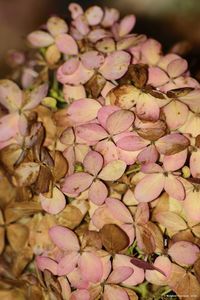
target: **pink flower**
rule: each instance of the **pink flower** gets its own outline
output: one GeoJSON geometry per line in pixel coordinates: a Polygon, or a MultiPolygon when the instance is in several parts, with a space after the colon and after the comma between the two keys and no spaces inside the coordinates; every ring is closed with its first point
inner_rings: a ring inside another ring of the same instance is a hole
{"type": "Polygon", "coordinates": [[[46,95],[48,90],[48,85],[46,83],[34,88],[32,91],[26,94],[22,92],[18,86],[13,82],[9,80],[0,80],[0,102],[8,111],[10,113],[0,118],[0,142],[3,142],[1,146],[4,146],[4,142],[10,142],[8,141],[17,135],[25,135],[27,130],[27,116],[30,110],[34,108],[39,105],[42,100],[46,95]]]}
{"type": "Polygon", "coordinates": [[[115,160],[109,163],[103,168],[103,158],[98,152],[94,151],[90,151],[86,156],[83,162],[83,165],[86,172],[81,172],[75,173],[66,177],[62,189],[63,192],[71,195],[76,197],[80,193],[89,188],[89,198],[94,204],[100,205],[104,202],[108,194],[107,186],[102,181],[113,181],[119,179],[123,174],[126,168],[126,164],[120,160],[115,160]]]}
{"type": "Polygon", "coordinates": [[[153,200],[157,198],[161,193],[163,189],[173,198],[180,200],[185,200],[185,190],[183,185],[176,174],[175,171],[183,166],[185,162],[187,155],[187,151],[183,151],[171,156],[165,156],[163,160],[163,167],[156,164],[150,163],[143,166],[141,170],[144,174],[149,174],[145,175],[143,179],[139,181],[135,188],[134,193],[136,199],[140,202],[148,202],[153,200]]]}

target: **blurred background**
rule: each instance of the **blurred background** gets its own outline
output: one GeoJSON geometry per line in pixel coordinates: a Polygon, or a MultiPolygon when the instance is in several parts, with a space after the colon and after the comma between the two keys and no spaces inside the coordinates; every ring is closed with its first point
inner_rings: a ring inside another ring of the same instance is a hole
{"type": "MultiPolygon", "coordinates": [[[[200,50],[200,0],[100,0],[83,0],[78,2],[85,8],[94,4],[103,5],[110,7],[115,7],[119,9],[122,15],[133,13],[137,16],[137,24],[133,32],[144,33],[151,37],[158,39],[163,45],[165,50],[169,50],[175,43],[180,42],[187,41],[186,50],[184,54],[189,61],[193,75],[200,79],[200,60],[199,56],[200,50]]],[[[58,14],[64,17],[68,16],[67,7],[71,1],[63,0],[0,0],[0,78],[8,71],[5,62],[5,55],[8,49],[14,48],[23,50],[26,46],[25,40],[26,34],[35,29],[43,23],[44,23],[49,15],[58,14]]]]}

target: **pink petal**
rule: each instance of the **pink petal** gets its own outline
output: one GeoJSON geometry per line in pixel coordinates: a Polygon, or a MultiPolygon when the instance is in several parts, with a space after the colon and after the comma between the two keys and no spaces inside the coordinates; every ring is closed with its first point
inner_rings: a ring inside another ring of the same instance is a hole
{"type": "Polygon", "coordinates": [[[105,53],[110,53],[114,51],[115,51],[115,43],[114,39],[109,37],[106,37],[102,39],[97,42],[95,46],[98,51],[105,53]]]}
{"type": "Polygon", "coordinates": [[[63,65],[60,66],[57,71],[57,80],[63,84],[71,84],[75,85],[84,84],[93,76],[94,72],[93,70],[85,68],[81,62],[80,61],[78,68],[73,74],[67,75],[63,72],[63,65]]]}
{"type": "Polygon", "coordinates": [[[121,37],[126,35],[131,32],[133,28],[135,25],[136,21],[136,17],[133,15],[129,15],[125,16],[120,22],[119,27],[119,36],[121,37]]]}
{"type": "Polygon", "coordinates": [[[118,10],[114,8],[111,8],[105,7],[105,10],[103,19],[101,23],[103,26],[104,27],[110,27],[118,20],[120,15],[118,10]]]}
{"type": "Polygon", "coordinates": [[[94,151],[90,151],[86,156],[83,162],[84,168],[85,171],[93,175],[97,175],[102,168],[103,164],[103,158],[98,152],[94,151]]]}
{"type": "Polygon", "coordinates": [[[140,42],[143,42],[141,41],[145,40],[145,36],[144,35],[140,35],[130,34],[129,35],[122,38],[118,41],[117,42],[117,50],[124,50],[129,49],[129,48],[134,46],[140,42]]]}
{"type": "Polygon", "coordinates": [[[108,81],[107,81],[104,87],[101,92],[101,94],[105,99],[106,97],[110,91],[114,88],[115,88],[115,85],[108,81]]]}
{"type": "Polygon", "coordinates": [[[131,111],[125,110],[119,110],[114,112],[108,117],[108,118],[106,122],[106,128],[110,134],[118,134],[129,129],[131,126],[134,120],[134,115],[131,111]]]}
{"type": "Polygon", "coordinates": [[[109,283],[114,284],[118,284],[124,281],[129,278],[132,274],[133,273],[133,269],[129,267],[117,267],[117,268],[113,270],[111,274],[109,276],[106,282],[109,283]]]}
{"type": "Polygon", "coordinates": [[[187,158],[187,150],[184,150],[180,152],[173,155],[165,156],[164,157],[163,162],[163,166],[166,171],[174,171],[179,169],[183,167],[187,158]]]}
{"type": "Polygon", "coordinates": [[[129,246],[131,246],[135,239],[135,230],[133,226],[133,224],[119,224],[119,227],[128,235],[129,239],[129,246]]]}
{"type": "Polygon", "coordinates": [[[62,250],[66,251],[70,251],[75,252],[79,251],[80,247],[78,239],[75,233],[71,230],[65,227],[64,227],[58,225],[51,227],[49,230],[49,235],[52,240],[57,247],[62,250]]]}
{"type": "Polygon", "coordinates": [[[57,266],[58,264],[53,260],[47,257],[43,256],[37,256],[36,259],[36,263],[38,267],[41,271],[48,270],[52,273],[52,274],[57,275],[57,266]]]}
{"type": "Polygon", "coordinates": [[[115,80],[121,78],[126,72],[130,63],[130,58],[131,60],[130,54],[124,51],[117,51],[113,52],[107,56],[104,63],[99,70],[99,71],[106,79],[111,80],[115,80]],[[112,68],[110,67],[111,65],[112,67],[112,68]]]}
{"type": "Polygon", "coordinates": [[[103,54],[100,53],[96,51],[89,51],[82,54],[81,59],[82,62],[85,67],[89,69],[98,69],[104,62],[104,58],[103,54]]]}
{"type": "Polygon", "coordinates": [[[85,11],[85,15],[89,25],[92,26],[98,25],[101,21],[103,17],[103,10],[98,6],[92,6],[85,11]]]}
{"type": "Polygon", "coordinates": [[[44,98],[46,97],[48,90],[48,86],[47,82],[36,87],[30,92],[29,99],[30,99],[28,103],[23,106],[23,110],[30,110],[34,108],[40,104],[43,99],[44,98]]]}
{"type": "Polygon", "coordinates": [[[89,142],[98,141],[103,139],[107,137],[108,137],[108,133],[99,125],[95,124],[86,124],[79,126],[76,128],[76,132],[78,136],[84,140],[89,142]]]}
{"type": "Polygon", "coordinates": [[[170,77],[174,78],[179,76],[183,74],[187,69],[188,68],[188,64],[186,60],[181,58],[180,59],[172,60],[174,61],[170,62],[167,68],[167,71],[170,77]]]}
{"type": "Polygon", "coordinates": [[[133,220],[131,215],[129,211],[123,203],[119,200],[112,198],[107,198],[105,202],[107,206],[109,211],[114,217],[115,218],[120,221],[124,223],[133,223],[133,220]]]}
{"type": "Polygon", "coordinates": [[[66,102],[70,102],[69,103],[74,100],[78,100],[84,98],[86,98],[86,93],[85,89],[83,85],[79,85],[73,86],[65,84],[63,87],[64,100],[65,98],[66,102]]]}
{"type": "Polygon", "coordinates": [[[10,80],[4,79],[2,80],[0,80],[0,104],[1,104],[10,112],[14,112],[20,108],[22,103],[23,97],[22,91],[20,89],[15,83],[10,80]]]}
{"type": "Polygon", "coordinates": [[[186,122],[188,115],[189,111],[186,105],[176,100],[174,100],[170,102],[170,103],[163,107],[163,111],[165,115],[167,126],[172,130],[174,130],[180,127],[186,122]]]}
{"type": "Polygon", "coordinates": [[[67,159],[68,165],[68,172],[67,174],[69,175],[73,173],[74,173],[75,158],[75,154],[73,146],[71,146],[67,148],[63,153],[64,157],[67,159]]]}
{"type": "Polygon", "coordinates": [[[160,154],[169,155],[175,154],[183,150],[189,146],[189,140],[184,136],[178,133],[173,133],[166,135],[158,140],[156,142],[156,147],[158,151],[160,154]]]}
{"type": "Polygon", "coordinates": [[[74,55],[78,54],[78,47],[76,41],[68,34],[61,34],[57,36],[55,40],[56,45],[61,52],[65,54],[72,55],[74,55]]]}
{"type": "Polygon", "coordinates": [[[86,99],[81,99],[73,102],[68,108],[67,113],[70,120],[76,123],[85,123],[94,119],[97,117],[98,110],[101,108],[101,105],[96,101],[92,99],[90,99],[84,98],[86,99]]]}
{"type": "Polygon", "coordinates": [[[142,44],[141,49],[142,54],[144,62],[149,64],[150,65],[156,65],[160,58],[161,54],[161,44],[157,41],[153,39],[148,39],[147,41],[142,44]]]}
{"type": "Polygon", "coordinates": [[[198,259],[200,251],[198,247],[194,244],[187,241],[179,241],[175,243],[169,248],[168,253],[175,262],[181,265],[193,265],[196,260],[198,259]]]}
{"type": "Polygon", "coordinates": [[[103,300],[129,300],[129,297],[125,290],[123,288],[113,285],[114,286],[110,285],[105,285],[104,291],[103,300]]]}
{"type": "Polygon", "coordinates": [[[137,157],[138,161],[142,163],[142,164],[151,163],[155,163],[158,159],[159,156],[157,151],[155,145],[149,145],[148,147],[141,151],[137,157]]]}
{"type": "Polygon", "coordinates": [[[89,200],[93,202],[94,204],[98,205],[102,205],[107,197],[108,195],[108,190],[104,183],[99,180],[97,180],[93,182],[89,190],[89,192],[88,196],[89,200]]]}
{"type": "Polygon", "coordinates": [[[57,270],[58,276],[61,276],[66,275],[74,270],[78,262],[79,254],[76,252],[72,252],[62,257],[63,258],[59,261],[58,265],[58,269],[57,270]]]}
{"type": "Polygon", "coordinates": [[[200,111],[200,105],[199,101],[200,93],[200,89],[198,89],[200,88],[196,89],[190,92],[186,95],[184,96],[180,96],[179,99],[184,103],[189,106],[190,109],[194,112],[195,112],[199,113],[200,111]]]}
{"type": "Polygon", "coordinates": [[[153,85],[151,86],[157,87],[161,86],[165,84],[169,81],[169,78],[165,72],[158,67],[150,67],[149,69],[148,84],[153,85]]]}
{"type": "Polygon", "coordinates": [[[161,57],[161,58],[158,64],[160,68],[166,71],[167,71],[167,66],[168,68],[169,63],[181,57],[179,56],[178,55],[173,53],[168,53],[170,54],[167,54],[161,57]]]}
{"type": "Polygon", "coordinates": [[[134,192],[135,198],[140,202],[149,202],[157,198],[161,193],[164,187],[165,182],[165,178],[163,174],[159,173],[157,174],[150,174],[145,176],[136,186],[134,192]]]}
{"type": "Polygon", "coordinates": [[[46,47],[54,43],[54,38],[48,33],[44,31],[38,30],[31,33],[27,36],[27,39],[28,41],[31,45],[32,46],[37,48],[46,47]]]}
{"type": "Polygon", "coordinates": [[[84,15],[80,15],[74,20],[73,24],[79,32],[83,35],[87,35],[89,33],[90,29],[88,25],[88,23],[86,17],[84,15]]]}
{"type": "Polygon", "coordinates": [[[190,169],[191,173],[194,178],[200,178],[200,150],[195,151],[197,152],[192,152],[190,159],[190,169]]]}
{"type": "MultiPolygon", "coordinates": [[[[102,39],[107,38],[113,35],[108,31],[104,30],[106,29],[98,28],[97,28],[93,30],[88,34],[88,39],[93,43],[95,43],[102,39]]],[[[97,46],[98,45],[95,45],[97,50],[99,50],[97,46]]],[[[102,52],[104,52],[103,50],[102,52]]]]}
{"type": "Polygon", "coordinates": [[[200,222],[200,198],[199,191],[192,189],[192,190],[187,193],[186,192],[186,197],[184,201],[183,202],[184,209],[186,213],[187,217],[193,221],[198,222],[200,222]]]}
{"type": "Polygon", "coordinates": [[[90,149],[88,145],[84,145],[78,144],[76,145],[74,150],[75,150],[76,161],[84,163],[83,162],[83,161],[85,157],[89,151],[90,149]]]}
{"type": "Polygon", "coordinates": [[[62,66],[62,71],[64,75],[70,75],[74,73],[78,68],[80,63],[78,58],[76,57],[72,57],[66,61],[62,66]]]}
{"type": "Polygon", "coordinates": [[[140,98],[136,105],[136,113],[139,118],[143,120],[152,121],[156,121],[159,119],[160,111],[158,104],[156,102],[152,96],[146,94],[142,94],[140,97],[140,98]]]}
{"type": "Polygon", "coordinates": [[[116,143],[118,147],[124,150],[129,151],[135,151],[140,150],[146,147],[149,143],[147,140],[145,140],[139,136],[128,136],[121,139],[116,143]]]}
{"type": "Polygon", "coordinates": [[[177,200],[184,200],[185,196],[185,190],[183,185],[176,177],[172,175],[168,175],[165,180],[164,190],[168,193],[168,195],[177,200]]]}
{"type": "Polygon", "coordinates": [[[71,128],[67,128],[62,134],[60,138],[61,143],[65,144],[66,145],[73,145],[75,140],[75,138],[74,133],[72,128],[70,127],[71,128]]]}
{"type": "Polygon", "coordinates": [[[56,187],[54,187],[53,192],[53,194],[51,198],[45,197],[45,196],[41,194],[39,195],[39,199],[41,203],[42,209],[51,214],[56,214],[60,212],[65,208],[66,202],[65,197],[61,191],[56,187]]]}
{"type": "Polygon", "coordinates": [[[80,256],[78,264],[80,268],[81,273],[83,274],[83,278],[88,281],[91,282],[96,283],[100,281],[103,274],[103,267],[100,259],[98,256],[91,252],[85,252],[80,256]]]}
{"type": "Polygon", "coordinates": [[[142,165],[141,171],[146,174],[159,173],[163,173],[163,168],[159,165],[155,163],[151,163],[152,162],[142,165]]]}
{"type": "Polygon", "coordinates": [[[97,229],[101,229],[105,224],[118,224],[119,226],[119,223],[112,215],[107,208],[106,205],[102,205],[101,207],[97,208],[93,214],[91,219],[93,224],[97,229]]]}
{"type": "Polygon", "coordinates": [[[74,291],[71,295],[70,300],[90,300],[90,295],[88,291],[89,290],[83,289],[78,290],[74,291]]]}
{"type": "Polygon", "coordinates": [[[106,123],[108,118],[112,113],[120,110],[121,109],[117,106],[111,105],[106,105],[108,106],[103,106],[103,107],[99,109],[98,114],[98,120],[101,125],[105,128],[106,128],[106,123]]]}
{"type": "Polygon", "coordinates": [[[150,215],[149,207],[147,203],[139,203],[137,207],[137,209],[135,215],[135,220],[136,224],[143,225],[144,225],[148,222],[150,215]]]}
{"type": "Polygon", "coordinates": [[[90,175],[90,174],[82,172],[77,172],[79,173],[75,173],[66,177],[63,185],[62,190],[64,193],[73,194],[78,194],[82,192],[88,188],[91,184],[93,180],[93,176],[90,175]]]}
{"type": "Polygon", "coordinates": [[[155,270],[146,270],[145,275],[147,281],[153,284],[158,285],[166,285],[166,282],[171,273],[172,269],[172,264],[168,257],[164,256],[159,256],[155,259],[154,264],[154,266],[161,270],[165,273],[166,276],[163,275],[159,272],[155,270]]]}
{"type": "Polygon", "coordinates": [[[16,113],[11,113],[13,114],[6,115],[0,118],[0,142],[5,141],[13,137],[17,134],[19,130],[18,125],[19,119],[19,115],[16,113]]]}
{"type": "Polygon", "coordinates": [[[28,131],[28,121],[26,115],[22,114],[19,116],[18,126],[19,128],[19,134],[20,132],[21,136],[23,136],[27,135],[28,131]]]}
{"type": "Polygon", "coordinates": [[[112,141],[105,140],[101,140],[103,141],[98,142],[95,147],[95,150],[99,152],[103,156],[104,160],[104,165],[105,165],[114,160],[117,160],[119,158],[118,153],[117,147],[115,145],[112,141]]]}
{"type": "Polygon", "coordinates": [[[99,178],[106,181],[114,181],[118,179],[124,174],[126,167],[126,163],[120,160],[115,160],[110,162],[102,169],[103,170],[99,173],[98,178],[99,178]]]}
{"type": "Polygon", "coordinates": [[[126,151],[119,148],[117,149],[118,153],[118,159],[122,160],[123,161],[128,165],[131,165],[135,163],[137,159],[138,153],[140,151],[136,151],[130,152],[132,151],[126,151]]]}
{"type": "Polygon", "coordinates": [[[123,282],[124,285],[133,286],[134,286],[143,282],[144,278],[144,270],[135,266],[130,262],[131,258],[132,257],[124,255],[118,254],[116,254],[113,260],[113,269],[115,269],[119,267],[129,267],[133,269],[133,274],[127,279],[123,282]]]}
{"type": "Polygon", "coordinates": [[[49,18],[46,25],[47,26],[47,30],[52,34],[50,35],[56,36],[60,34],[66,33],[68,31],[68,27],[65,21],[62,19],[56,16],[53,16],[49,18]]]}
{"type": "Polygon", "coordinates": [[[85,279],[83,275],[80,271],[80,268],[76,268],[76,269],[67,275],[68,278],[71,284],[71,286],[77,289],[87,289],[89,285],[89,282],[85,279]]]}
{"type": "Polygon", "coordinates": [[[76,18],[84,13],[84,12],[82,8],[79,4],[75,3],[70,3],[68,7],[69,10],[71,14],[72,19],[76,19],[76,18]]]}

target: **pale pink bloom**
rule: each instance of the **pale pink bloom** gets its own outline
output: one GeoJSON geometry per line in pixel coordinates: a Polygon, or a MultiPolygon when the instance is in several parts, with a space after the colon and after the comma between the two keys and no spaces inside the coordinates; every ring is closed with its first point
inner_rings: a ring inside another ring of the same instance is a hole
{"type": "Polygon", "coordinates": [[[6,142],[8,141],[17,135],[25,135],[27,130],[27,116],[30,110],[34,108],[39,105],[42,100],[46,95],[48,90],[48,85],[46,83],[34,88],[26,97],[22,90],[13,82],[9,80],[0,80],[0,102],[8,111],[10,113],[0,118],[0,142],[6,142]]]}
{"type": "Polygon", "coordinates": [[[103,168],[103,158],[98,152],[94,151],[90,151],[85,157],[83,162],[84,170],[86,172],[80,172],[69,175],[66,177],[63,185],[62,190],[64,193],[76,196],[85,190],[89,188],[88,196],[91,201],[97,205],[101,205],[105,200],[108,194],[108,190],[106,186],[103,181],[114,181],[120,178],[123,174],[127,165],[123,161],[119,160],[115,160],[109,163],[103,168]]]}
{"type": "Polygon", "coordinates": [[[148,202],[153,200],[157,198],[161,193],[164,189],[168,194],[169,196],[178,200],[185,200],[185,190],[183,185],[177,176],[175,171],[181,168],[184,164],[187,157],[187,153],[185,150],[174,155],[169,156],[165,156],[163,160],[163,167],[156,164],[150,163],[143,166],[141,170],[143,173],[147,174],[136,186],[134,192],[135,198],[140,202],[148,202]]]}

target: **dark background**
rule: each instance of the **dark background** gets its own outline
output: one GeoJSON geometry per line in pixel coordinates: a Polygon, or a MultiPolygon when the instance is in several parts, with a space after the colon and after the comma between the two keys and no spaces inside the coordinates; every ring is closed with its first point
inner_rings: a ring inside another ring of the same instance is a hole
{"type": "MultiPolygon", "coordinates": [[[[122,15],[133,13],[137,16],[137,24],[133,32],[144,33],[161,41],[166,51],[175,43],[184,40],[190,41],[191,49],[187,55],[193,73],[198,77],[198,69],[200,65],[199,61],[200,43],[200,0],[121,0],[85,1],[76,1],[86,8],[94,4],[103,5],[110,7],[115,7],[119,9],[122,15]]],[[[63,0],[0,0],[0,76],[2,77],[7,71],[4,58],[7,50],[11,48],[24,49],[26,46],[25,40],[26,34],[35,29],[40,25],[45,22],[49,15],[58,14],[64,17],[68,16],[67,7],[71,1],[63,0]]]]}

